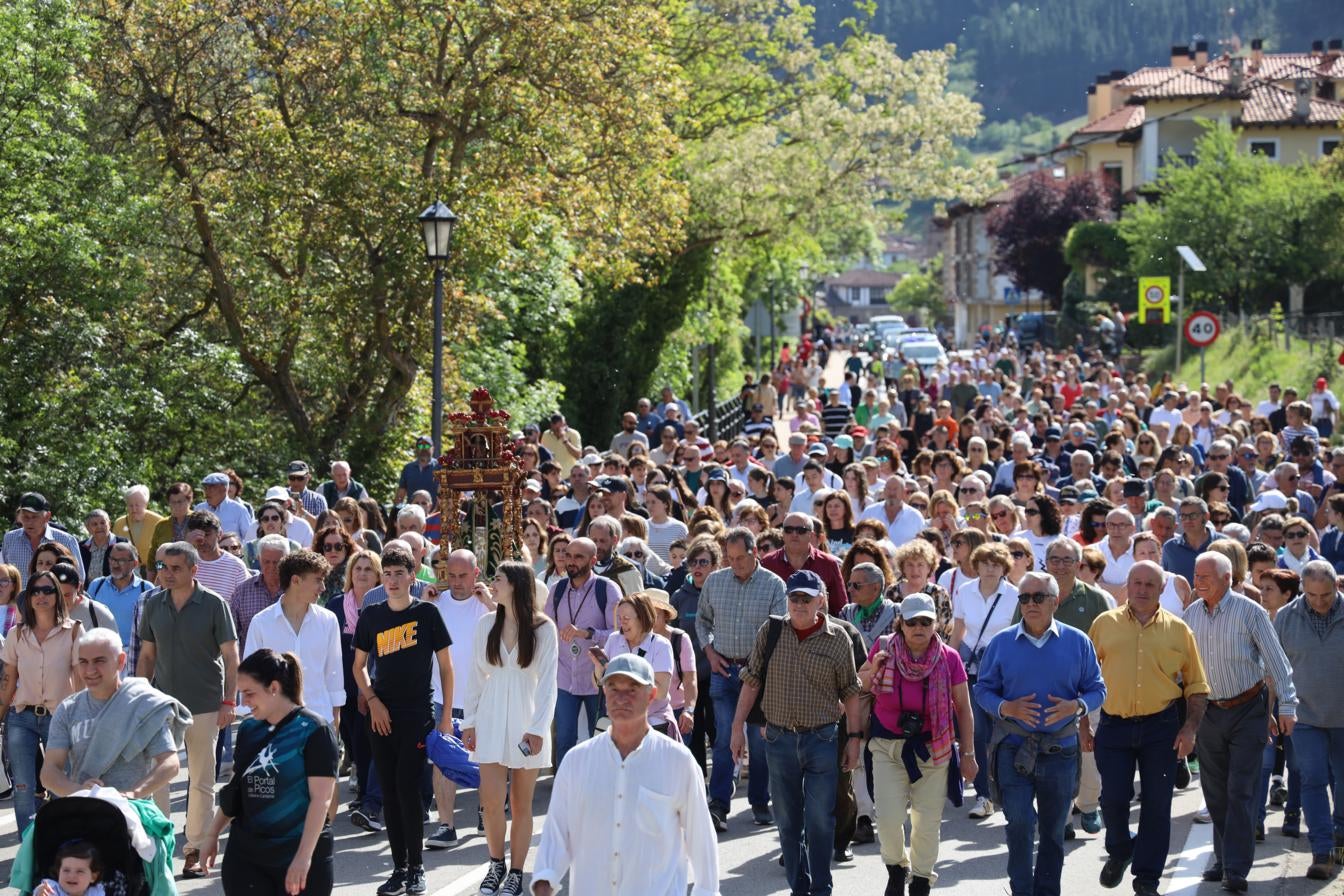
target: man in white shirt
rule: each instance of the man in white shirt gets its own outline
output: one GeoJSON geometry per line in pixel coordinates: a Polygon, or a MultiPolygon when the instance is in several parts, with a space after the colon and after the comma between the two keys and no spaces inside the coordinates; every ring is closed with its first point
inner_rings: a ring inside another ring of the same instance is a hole
{"type": "Polygon", "coordinates": [[[1262,401],[1257,405],[1255,415],[1267,418],[1281,407],[1281,386],[1277,383],[1271,383],[1268,388],[1268,399],[1262,401]]]}
{"type": "Polygon", "coordinates": [[[551,896],[567,871],[571,892],[588,896],[615,896],[637,893],[643,896],[685,896],[688,884],[688,861],[695,881],[691,896],[718,896],[717,843],[704,793],[704,780],[689,750],[679,742],[651,730],[646,718],[654,696],[654,670],[647,660],[635,654],[622,654],[608,662],[602,680],[611,728],[571,749],[558,770],[533,874],[533,896],[551,896]]]}
{"type": "Polygon", "coordinates": [[[1165,435],[1160,437],[1163,444],[1167,444],[1175,430],[1183,421],[1183,415],[1177,407],[1179,399],[1177,393],[1168,391],[1162,396],[1160,405],[1152,410],[1149,420],[1149,427],[1156,430],[1160,424],[1165,424],[1165,435]]]}
{"type": "Polygon", "coordinates": [[[883,487],[883,499],[881,503],[871,505],[863,511],[861,519],[877,519],[887,526],[889,540],[898,546],[914,539],[925,526],[925,520],[920,512],[904,504],[906,493],[906,482],[898,475],[893,475],[886,480],[883,487]]]}
{"type": "MultiPolygon", "coordinates": [[[[448,554],[446,560],[436,565],[448,587],[446,591],[428,599],[435,604],[451,638],[450,651],[455,669],[469,670],[474,662],[473,648],[477,624],[481,616],[494,612],[496,606],[486,585],[479,581],[480,572],[475,554],[468,549],[457,549],[448,554]]],[[[439,818],[439,827],[426,841],[426,848],[433,850],[451,847],[458,839],[453,822],[457,785],[434,767],[432,773],[434,794],[439,818]]],[[[465,689],[454,689],[453,706],[446,708],[437,670],[431,678],[436,725],[446,710],[454,718],[462,718],[463,711],[462,698],[465,689]]]]}

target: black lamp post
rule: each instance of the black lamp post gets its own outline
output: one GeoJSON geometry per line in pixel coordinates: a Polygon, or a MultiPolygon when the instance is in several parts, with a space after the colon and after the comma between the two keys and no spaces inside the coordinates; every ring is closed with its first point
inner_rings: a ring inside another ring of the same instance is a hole
{"type": "Polygon", "coordinates": [[[443,296],[444,262],[449,258],[452,235],[458,218],[442,201],[436,201],[418,217],[422,225],[426,256],[434,265],[434,297],[433,301],[434,341],[432,381],[433,385],[432,437],[434,456],[439,457],[442,450],[443,386],[443,296]]]}

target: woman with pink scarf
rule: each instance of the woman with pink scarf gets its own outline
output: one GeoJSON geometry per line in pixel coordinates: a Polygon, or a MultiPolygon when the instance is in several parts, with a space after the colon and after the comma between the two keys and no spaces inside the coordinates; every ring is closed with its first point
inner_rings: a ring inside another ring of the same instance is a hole
{"type": "Polygon", "coordinates": [[[381,561],[378,555],[368,550],[358,549],[351,552],[345,566],[344,591],[329,600],[325,607],[335,614],[340,625],[340,638],[346,703],[341,712],[339,732],[344,750],[343,766],[353,769],[359,790],[350,807],[352,812],[362,808],[366,815],[373,811],[373,818],[380,818],[381,811],[380,794],[376,787],[371,794],[368,788],[372,771],[366,720],[367,706],[360,706],[361,699],[352,674],[354,649],[353,637],[365,594],[381,584],[381,561]]]}
{"type": "Polygon", "coordinates": [[[961,778],[973,782],[977,771],[973,747],[973,719],[965,669],[957,651],[945,645],[935,632],[937,613],[932,598],[918,593],[907,596],[901,604],[898,630],[875,641],[859,676],[864,690],[874,694],[869,746],[872,755],[875,804],[878,809],[878,832],[883,860],[888,870],[887,896],[904,893],[908,875],[910,896],[926,896],[937,875],[932,871],[937,860],[942,810],[949,791],[949,770],[958,766],[961,778]],[[911,838],[907,847],[904,832],[907,815],[911,818],[911,838]],[[966,749],[959,750],[956,740],[957,730],[966,749]]]}

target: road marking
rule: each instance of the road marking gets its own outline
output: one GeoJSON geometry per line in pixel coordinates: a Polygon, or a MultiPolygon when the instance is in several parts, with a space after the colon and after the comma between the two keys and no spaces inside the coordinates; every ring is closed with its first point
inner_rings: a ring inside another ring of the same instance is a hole
{"type": "MultiPolygon", "coordinates": [[[[467,869],[453,882],[433,892],[432,896],[465,896],[479,892],[480,881],[483,880],[489,868],[489,862],[480,865],[474,869],[467,869]]],[[[531,860],[539,844],[545,816],[534,817],[534,833],[528,855],[531,860]]],[[[524,891],[531,893],[530,884],[524,891]]]]}
{"type": "Polygon", "coordinates": [[[1203,871],[1212,853],[1213,833],[1213,824],[1191,823],[1185,844],[1182,850],[1176,857],[1176,868],[1168,878],[1168,885],[1165,891],[1166,896],[1194,896],[1202,882],[1203,871]]]}

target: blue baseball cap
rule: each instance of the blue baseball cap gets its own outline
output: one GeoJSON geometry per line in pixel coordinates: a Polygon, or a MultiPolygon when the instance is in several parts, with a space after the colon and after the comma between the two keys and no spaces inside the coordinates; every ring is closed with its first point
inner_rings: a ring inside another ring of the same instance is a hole
{"type": "Polygon", "coordinates": [[[826,591],[824,583],[817,574],[809,570],[799,570],[790,575],[786,584],[786,590],[789,594],[798,593],[805,593],[813,597],[824,595],[826,591]]]}

